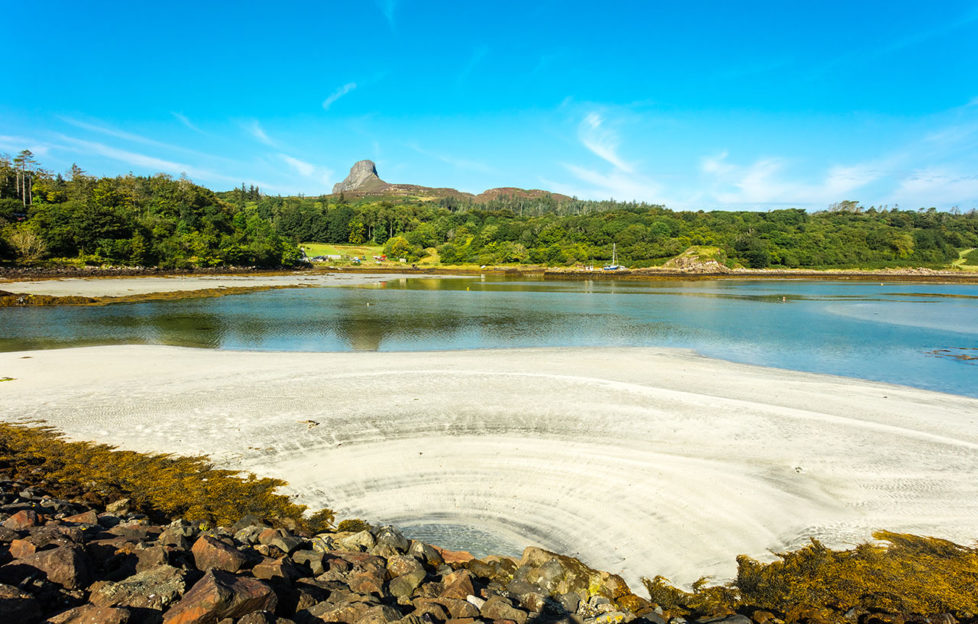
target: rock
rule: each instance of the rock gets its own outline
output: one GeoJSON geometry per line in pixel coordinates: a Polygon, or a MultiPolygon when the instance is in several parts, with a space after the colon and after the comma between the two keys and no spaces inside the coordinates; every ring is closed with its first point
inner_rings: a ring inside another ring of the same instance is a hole
{"type": "Polygon", "coordinates": [[[624,612],[618,611],[611,611],[598,615],[595,619],[595,624],[623,624],[626,620],[628,616],[624,612]]]}
{"type": "Polygon", "coordinates": [[[480,610],[486,601],[483,599],[474,595],[468,595],[465,600],[480,610]]]}
{"type": "Polygon", "coordinates": [[[167,527],[160,535],[157,541],[158,544],[164,546],[172,546],[181,550],[187,550],[191,545],[191,541],[182,529],[175,527],[167,527]]]}
{"type": "Polygon", "coordinates": [[[267,545],[277,548],[284,553],[289,554],[298,549],[304,542],[302,539],[291,535],[284,535],[273,538],[267,545]]]}
{"type": "Polygon", "coordinates": [[[436,601],[445,608],[453,619],[464,618],[477,618],[480,614],[480,609],[473,604],[466,600],[461,600],[449,598],[441,598],[436,601]]]}
{"type": "Polygon", "coordinates": [[[228,572],[236,572],[242,568],[247,561],[247,557],[237,549],[213,537],[204,535],[198,538],[191,549],[197,568],[202,571],[216,569],[228,572]]]}
{"type": "Polygon", "coordinates": [[[129,498],[122,498],[106,505],[105,509],[106,513],[117,515],[123,515],[129,512],[131,502],[129,498]]]}
{"type": "Polygon", "coordinates": [[[252,568],[253,577],[265,580],[278,579],[288,580],[290,581],[299,578],[303,575],[292,562],[284,558],[277,559],[265,559],[252,568]]]}
{"type": "Polygon", "coordinates": [[[36,545],[31,541],[26,539],[15,539],[10,542],[9,551],[10,555],[15,559],[19,559],[35,553],[37,549],[36,545]]]}
{"type": "Polygon", "coordinates": [[[32,527],[37,526],[43,522],[43,518],[32,510],[22,510],[17,512],[4,521],[2,526],[15,531],[25,531],[32,527]]]}
{"type": "Polygon", "coordinates": [[[420,560],[426,564],[431,566],[436,567],[444,563],[444,561],[436,549],[429,545],[418,541],[412,541],[409,549],[408,554],[420,560]]]}
{"type": "Polygon", "coordinates": [[[396,555],[388,558],[386,566],[392,577],[395,577],[417,571],[425,571],[423,566],[415,557],[400,555],[396,555]]]}
{"type": "Polygon", "coordinates": [[[442,596],[447,598],[466,599],[470,595],[474,595],[475,591],[472,580],[472,574],[467,570],[462,569],[451,573],[445,576],[442,581],[443,587],[442,596]]]}
{"type": "Polygon", "coordinates": [[[355,163],[351,169],[349,174],[341,183],[337,183],[333,188],[333,194],[337,194],[345,191],[366,190],[382,190],[387,184],[379,178],[375,164],[369,160],[362,160],[355,163]]]}
{"type": "Polygon", "coordinates": [[[432,546],[440,556],[444,563],[466,563],[475,559],[475,558],[472,554],[465,551],[453,551],[436,546],[432,546]]]}
{"type": "Polygon", "coordinates": [[[236,533],[246,528],[255,527],[259,529],[268,528],[269,526],[268,522],[251,514],[246,514],[233,524],[231,528],[232,532],[236,533]]]}
{"type": "Polygon", "coordinates": [[[219,570],[211,569],[163,616],[163,624],[209,624],[217,622],[223,618],[237,618],[255,611],[274,611],[277,604],[277,598],[271,587],[258,580],[245,577],[238,577],[219,570]]]}
{"type": "Polygon", "coordinates": [[[415,609],[413,614],[426,622],[430,622],[431,618],[443,622],[450,618],[444,606],[440,604],[437,600],[418,598],[411,603],[415,609]]]}
{"type": "Polygon", "coordinates": [[[524,550],[517,575],[528,582],[538,585],[549,595],[562,594],[569,592],[575,592],[584,598],[597,594],[613,600],[631,593],[627,585],[620,576],[592,569],[574,558],[560,555],[535,547],[529,547],[524,550]]]}
{"type": "Polygon", "coordinates": [[[387,576],[386,563],[383,558],[372,555],[361,553],[335,551],[325,555],[324,560],[327,570],[316,579],[326,581],[340,581],[346,583],[351,590],[359,594],[375,594],[379,596],[383,594],[384,582],[387,576]]]}
{"type": "Polygon", "coordinates": [[[356,622],[356,624],[391,624],[400,620],[403,615],[395,609],[386,605],[378,605],[369,608],[356,622]]]}
{"type": "Polygon", "coordinates": [[[557,596],[556,599],[559,605],[568,613],[572,614],[577,612],[581,602],[580,596],[575,592],[567,592],[557,596]]]}
{"type": "Polygon", "coordinates": [[[237,620],[237,624],[277,624],[278,620],[275,615],[267,611],[255,611],[244,616],[237,620]]]}
{"type": "Polygon", "coordinates": [[[186,588],[186,572],[171,566],[163,565],[156,568],[141,572],[115,583],[106,583],[91,591],[90,600],[93,604],[103,606],[118,606],[149,609],[164,610],[183,596],[186,588]]]}
{"type": "Polygon", "coordinates": [[[388,583],[388,590],[390,594],[400,599],[410,597],[427,575],[423,569],[424,568],[420,568],[396,577],[388,583]]]}
{"type": "Polygon", "coordinates": [[[265,529],[264,527],[256,525],[244,527],[235,532],[233,536],[236,541],[247,544],[254,544],[258,543],[260,535],[265,529]]]}
{"type": "Polygon", "coordinates": [[[50,617],[46,620],[46,624],[128,624],[134,620],[132,612],[124,608],[100,606],[86,604],[50,617]]]}
{"type": "Polygon", "coordinates": [[[377,530],[375,537],[376,545],[386,545],[401,553],[406,553],[410,545],[410,541],[406,538],[395,528],[391,526],[384,526],[377,530]]]}
{"type": "Polygon", "coordinates": [[[29,593],[10,585],[0,584],[0,621],[13,623],[34,624],[41,620],[41,610],[37,599],[29,593]]]}
{"type": "Polygon", "coordinates": [[[300,550],[292,553],[292,559],[295,563],[308,567],[312,574],[316,577],[325,571],[324,564],[324,552],[313,550],[300,550]]]}
{"type": "Polygon", "coordinates": [[[44,573],[49,581],[70,589],[75,589],[87,586],[90,579],[90,561],[84,550],[80,546],[71,545],[38,552],[19,559],[3,567],[20,566],[36,569],[44,573]]]}
{"type": "Polygon", "coordinates": [[[525,624],[528,616],[526,612],[515,608],[506,599],[501,596],[496,595],[487,600],[480,610],[482,617],[493,620],[511,620],[519,624],[525,624]]]}
{"type": "Polygon", "coordinates": [[[98,514],[93,510],[88,510],[88,511],[66,517],[62,519],[65,522],[78,524],[93,525],[98,525],[98,514]]]}
{"type": "Polygon", "coordinates": [[[340,539],[335,540],[338,547],[351,551],[359,551],[362,549],[370,549],[376,544],[376,540],[370,532],[365,530],[340,539]]]}
{"type": "Polygon", "coordinates": [[[321,534],[314,537],[311,541],[312,550],[319,552],[326,552],[337,549],[332,537],[326,534],[321,534]]]}
{"type": "Polygon", "coordinates": [[[330,601],[317,604],[304,612],[322,622],[335,623],[354,624],[364,616],[374,605],[362,602],[335,603],[330,601]]]}

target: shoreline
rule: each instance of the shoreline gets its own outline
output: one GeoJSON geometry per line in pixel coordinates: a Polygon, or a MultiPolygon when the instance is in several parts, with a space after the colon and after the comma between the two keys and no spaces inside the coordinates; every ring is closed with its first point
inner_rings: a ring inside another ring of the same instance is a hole
{"type": "Polygon", "coordinates": [[[817,538],[832,547],[863,541],[878,528],[934,536],[968,544],[978,535],[978,445],[978,400],[895,385],[723,362],[684,351],[652,348],[534,349],[435,352],[349,353],[224,352],[175,347],[114,346],[0,353],[0,375],[14,378],[0,386],[0,418],[11,422],[40,418],[74,438],[105,442],[134,450],[209,455],[219,466],[284,479],[303,504],[336,509],[337,515],[402,525],[453,524],[483,529],[511,546],[537,545],[574,556],[594,567],[622,573],[631,585],[642,575],[660,573],[687,584],[702,574],[730,577],[738,553],[762,558],[817,538]]]}

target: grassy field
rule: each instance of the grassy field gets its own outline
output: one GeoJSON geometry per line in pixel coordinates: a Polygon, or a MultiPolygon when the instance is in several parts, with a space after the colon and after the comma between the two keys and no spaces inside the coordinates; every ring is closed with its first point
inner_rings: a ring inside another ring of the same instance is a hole
{"type": "Polygon", "coordinates": [[[978,271],[978,249],[974,248],[962,250],[959,255],[959,259],[953,262],[952,266],[968,271],[978,271]]]}
{"type": "Polygon", "coordinates": [[[304,242],[299,245],[304,248],[309,257],[330,255],[334,255],[338,254],[345,257],[349,256],[366,257],[368,261],[372,261],[374,256],[380,256],[383,252],[383,247],[375,245],[351,245],[304,242]]]}

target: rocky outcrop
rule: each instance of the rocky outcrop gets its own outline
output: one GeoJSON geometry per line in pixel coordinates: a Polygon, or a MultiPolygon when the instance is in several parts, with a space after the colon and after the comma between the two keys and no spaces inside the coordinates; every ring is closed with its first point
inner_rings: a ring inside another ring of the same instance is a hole
{"type": "Polygon", "coordinates": [[[0,622],[154,624],[468,624],[548,622],[571,624],[612,624],[639,619],[653,610],[649,602],[632,595],[619,577],[592,570],[575,559],[530,547],[521,558],[491,557],[482,560],[460,556],[408,538],[393,527],[308,535],[249,516],[230,527],[206,528],[179,520],[161,526],[132,511],[128,501],[117,501],[100,510],[47,496],[42,490],[0,480],[0,622]]]}
{"type": "Polygon", "coordinates": [[[344,180],[333,187],[333,194],[338,194],[342,192],[357,191],[379,192],[389,185],[379,178],[374,161],[362,160],[355,163],[351,169],[349,174],[344,180]]]}

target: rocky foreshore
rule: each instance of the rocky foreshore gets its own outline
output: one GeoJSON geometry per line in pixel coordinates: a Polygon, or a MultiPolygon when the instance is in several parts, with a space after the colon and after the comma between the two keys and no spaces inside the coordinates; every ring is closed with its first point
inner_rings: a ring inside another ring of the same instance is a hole
{"type": "Polygon", "coordinates": [[[125,498],[99,510],[80,503],[53,498],[37,487],[5,480],[0,486],[0,622],[70,624],[232,624],[316,624],[324,622],[351,624],[451,624],[552,622],[614,624],[644,619],[659,624],[665,622],[649,602],[633,594],[620,577],[588,568],[577,560],[529,547],[520,559],[492,557],[481,560],[406,538],[393,526],[310,535],[247,515],[233,526],[209,528],[179,520],[164,525],[152,523],[145,515],[130,512],[125,498]]]}
{"type": "Polygon", "coordinates": [[[154,276],[191,275],[229,275],[252,274],[274,274],[308,269],[310,265],[301,265],[294,267],[268,269],[252,266],[231,266],[180,268],[172,268],[132,266],[86,266],[64,265],[38,265],[34,266],[0,266],[0,280],[14,280],[62,278],[154,276]]]}

